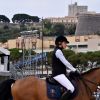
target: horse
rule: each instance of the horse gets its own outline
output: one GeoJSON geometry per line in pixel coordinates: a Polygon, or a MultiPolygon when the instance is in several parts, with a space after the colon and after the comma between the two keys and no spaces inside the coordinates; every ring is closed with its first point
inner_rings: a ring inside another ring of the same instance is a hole
{"type": "MultiPolygon", "coordinates": [[[[1,84],[0,89],[1,90],[0,93],[0,100],[10,100],[11,96],[12,94],[13,100],[53,100],[49,98],[48,98],[47,94],[47,90],[46,81],[43,79],[41,79],[35,76],[29,76],[22,79],[19,79],[15,81],[16,80],[7,80],[1,84]],[[1,88],[4,88],[6,85],[6,88],[10,87],[12,88],[6,89],[10,91],[5,91],[1,88]],[[5,92],[9,92],[12,93],[8,95],[7,93],[3,93],[5,92]],[[3,97],[7,97],[6,99],[3,97]],[[6,94],[4,95],[1,94],[6,94]],[[8,83],[9,81],[9,85],[8,83]],[[6,96],[7,95],[9,96],[6,96]]],[[[93,97],[93,92],[96,91],[98,86],[100,86],[100,68],[94,68],[90,70],[81,74],[81,78],[80,76],[77,80],[78,89],[79,87],[78,94],[72,99],[75,100],[95,100],[94,95],[93,97]]]]}

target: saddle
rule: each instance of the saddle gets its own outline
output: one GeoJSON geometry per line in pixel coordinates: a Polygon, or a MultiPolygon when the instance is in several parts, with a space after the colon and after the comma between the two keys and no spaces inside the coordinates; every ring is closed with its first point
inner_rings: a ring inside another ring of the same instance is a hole
{"type": "MultiPolygon", "coordinates": [[[[61,100],[62,96],[64,96],[64,95],[68,90],[59,83],[51,76],[50,76],[46,78],[47,90],[47,92],[48,98],[56,100],[61,100]]],[[[69,79],[72,83],[75,88],[75,90],[71,95],[69,99],[68,97],[68,100],[72,100],[77,94],[78,92],[78,87],[76,82],[73,78],[69,77],[69,79]]]]}

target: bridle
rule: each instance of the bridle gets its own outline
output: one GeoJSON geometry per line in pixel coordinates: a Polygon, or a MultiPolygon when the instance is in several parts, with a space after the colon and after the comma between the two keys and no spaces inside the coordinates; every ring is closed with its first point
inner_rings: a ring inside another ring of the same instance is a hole
{"type": "Polygon", "coordinates": [[[97,89],[100,91],[100,85],[96,87],[98,88],[97,89]]]}
{"type": "Polygon", "coordinates": [[[94,85],[98,86],[98,84],[85,78],[82,77],[80,78],[94,85]]]}
{"type": "Polygon", "coordinates": [[[88,88],[91,94],[92,94],[91,88],[86,84],[86,80],[89,84],[90,83],[94,85],[97,86],[97,89],[100,90],[100,84],[98,84],[94,82],[82,77],[81,75],[80,78],[84,84],[87,88],[87,90],[88,88]]]}

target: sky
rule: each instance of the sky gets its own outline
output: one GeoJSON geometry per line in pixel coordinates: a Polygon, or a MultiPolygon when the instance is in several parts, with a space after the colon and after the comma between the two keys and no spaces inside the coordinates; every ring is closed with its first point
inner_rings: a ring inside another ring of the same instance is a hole
{"type": "Polygon", "coordinates": [[[63,17],[68,15],[68,5],[72,3],[78,2],[78,5],[86,5],[88,6],[88,10],[91,11],[97,11],[95,12],[100,13],[100,0],[0,0],[0,15],[4,15],[8,17],[11,21],[11,18],[13,18],[13,15],[16,14],[21,14],[19,13],[23,14],[21,13],[27,14],[33,16],[37,16],[41,18],[44,17],[42,18],[53,17],[63,17]]]}

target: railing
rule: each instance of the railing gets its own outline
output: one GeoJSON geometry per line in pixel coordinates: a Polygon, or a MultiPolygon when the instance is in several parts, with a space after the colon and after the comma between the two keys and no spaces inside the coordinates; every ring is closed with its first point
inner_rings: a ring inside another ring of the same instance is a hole
{"type": "Polygon", "coordinates": [[[100,100],[100,91],[96,91],[98,92],[94,92],[94,97],[97,99],[95,100],[100,100]]]}
{"type": "Polygon", "coordinates": [[[46,56],[47,58],[46,53],[43,53],[43,56],[40,52],[40,54],[37,54],[31,57],[31,62],[30,59],[28,59],[24,60],[24,62],[21,60],[14,64],[11,64],[10,66],[11,78],[17,79],[32,75],[39,77],[44,77],[49,74],[51,74],[51,67],[50,67],[44,62],[48,62],[45,60],[47,60],[46,56]],[[42,64],[42,60],[43,62],[43,67],[42,64]]]}
{"type": "MultiPolygon", "coordinates": [[[[24,63],[25,64],[26,64],[24,67],[23,64],[22,60],[20,63],[13,64],[15,65],[11,64],[10,69],[11,74],[11,78],[17,79],[32,75],[36,76],[40,78],[47,77],[47,75],[51,74],[51,72],[52,70],[50,65],[48,65],[45,63],[47,58],[46,59],[46,55],[44,53],[43,60],[43,67],[42,69],[41,60],[42,62],[41,56],[42,58],[41,54],[38,54],[32,57],[32,61],[30,63],[27,59],[24,63]],[[32,66],[30,66],[32,67],[26,65],[30,65],[28,64],[31,63],[32,66]]],[[[96,99],[96,100],[100,100],[100,90],[98,90],[93,93],[93,94],[96,99]]],[[[88,70],[89,70],[89,68],[83,69],[85,68],[79,67],[78,66],[78,70],[82,72],[84,72],[88,70]]]]}

